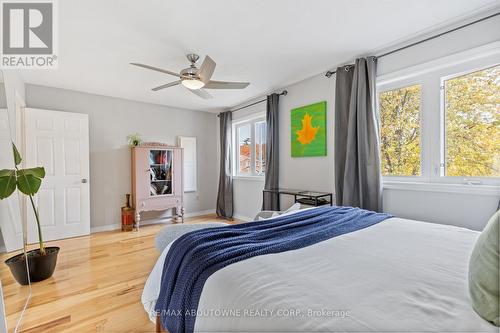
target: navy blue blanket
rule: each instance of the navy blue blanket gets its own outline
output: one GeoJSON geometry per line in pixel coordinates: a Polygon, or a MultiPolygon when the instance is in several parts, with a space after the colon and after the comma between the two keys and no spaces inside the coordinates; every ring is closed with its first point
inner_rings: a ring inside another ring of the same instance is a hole
{"type": "Polygon", "coordinates": [[[210,275],[228,265],[256,256],[287,251],[301,248],[347,233],[368,227],[387,219],[391,215],[378,213],[351,207],[324,207],[301,211],[291,215],[277,217],[273,219],[228,226],[204,229],[187,233],[174,241],[166,257],[162,273],[160,293],[155,309],[160,316],[163,327],[171,333],[192,333],[194,329],[198,304],[204,284],[210,275]]]}

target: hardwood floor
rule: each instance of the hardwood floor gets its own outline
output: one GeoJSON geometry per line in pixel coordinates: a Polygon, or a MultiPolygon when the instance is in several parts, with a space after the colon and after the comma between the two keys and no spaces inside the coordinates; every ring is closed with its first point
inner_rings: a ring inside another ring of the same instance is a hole
{"type": "MultiPolygon", "coordinates": [[[[52,278],[32,285],[32,298],[22,321],[19,332],[155,332],[155,324],[149,321],[140,301],[144,284],[159,254],[154,245],[154,238],[163,225],[142,226],[139,232],[121,232],[120,230],[93,234],[88,236],[49,242],[47,244],[61,247],[56,270],[52,278]]],[[[0,274],[3,288],[9,332],[13,331],[29,291],[28,286],[21,286],[13,279],[7,266],[1,263],[0,274]]],[[[197,223],[218,220],[214,215],[186,219],[186,223],[197,223]]],[[[2,262],[13,254],[3,254],[0,258],[2,262]]]]}

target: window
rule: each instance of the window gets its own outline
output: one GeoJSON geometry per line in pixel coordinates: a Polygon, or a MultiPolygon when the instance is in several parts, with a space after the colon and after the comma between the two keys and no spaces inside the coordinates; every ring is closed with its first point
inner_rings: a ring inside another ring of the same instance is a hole
{"type": "Polygon", "coordinates": [[[235,161],[233,170],[235,176],[264,176],[266,165],[266,143],[267,127],[265,119],[261,116],[250,120],[241,121],[233,123],[233,133],[235,145],[234,158],[235,161]]]}
{"type": "Polygon", "coordinates": [[[500,177],[500,66],[495,66],[467,74],[444,80],[444,130],[445,138],[443,172],[445,176],[480,177],[500,177]]]}
{"type": "Polygon", "coordinates": [[[255,136],[256,140],[255,151],[255,169],[256,173],[260,175],[264,173],[266,169],[266,145],[267,125],[265,121],[255,122],[255,136]]]}
{"type": "Polygon", "coordinates": [[[377,76],[377,102],[380,119],[380,157],[384,186],[413,189],[430,187],[447,191],[489,193],[500,190],[500,116],[500,50],[496,44],[491,44],[487,49],[495,50],[487,53],[483,47],[476,48],[382,75],[377,76]],[[472,189],[471,185],[482,185],[472,189]]]}
{"type": "Polygon", "coordinates": [[[385,176],[417,176],[421,174],[420,143],[420,103],[421,89],[420,85],[413,85],[383,92],[379,94],[379,107],[381,127],[381,160],[382,174],[385,176]]]}
{"type": "Polygon", "coordinates": [[[251,137],[251,128],[250,123],[242,126],[238,127],[237,133],[238,141],[238,174],[251,174],[251,148],[252,144],[251,137]]]}

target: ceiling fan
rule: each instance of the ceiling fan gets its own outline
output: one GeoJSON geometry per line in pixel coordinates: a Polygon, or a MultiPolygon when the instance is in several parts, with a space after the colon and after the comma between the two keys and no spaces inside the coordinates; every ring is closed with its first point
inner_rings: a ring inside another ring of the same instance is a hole
{"type": "Polygon", "coordinates": [[[236,82],[216,81],[210,80],[217,64],[207,55],[199,69],[195,65],[200,56],[193,54],[188,54],[187,58],[191,63],[190,67],[181,70],[179,74],[172,71],[166,70],[159,68],[139,63],[130,63],[133,65],[144,68],[149,69],[167,74],[178,77],[180,79],[154,88],[151,90],[156,91],[181,84],[193,93],[202,98],[206,99],[213,98],[205,89],[245,89],[250,84],[247,82],[236,82]]]}

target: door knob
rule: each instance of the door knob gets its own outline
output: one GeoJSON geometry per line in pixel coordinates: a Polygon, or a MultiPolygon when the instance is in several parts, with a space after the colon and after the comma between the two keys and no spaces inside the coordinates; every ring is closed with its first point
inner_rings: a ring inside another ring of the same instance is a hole
{"type": "Polygon", "coordinates": [[[81,183],[85,184],[86,183],[89,181],[85,178],[83,178],[82,180],[81,178],[81,183]]]}

